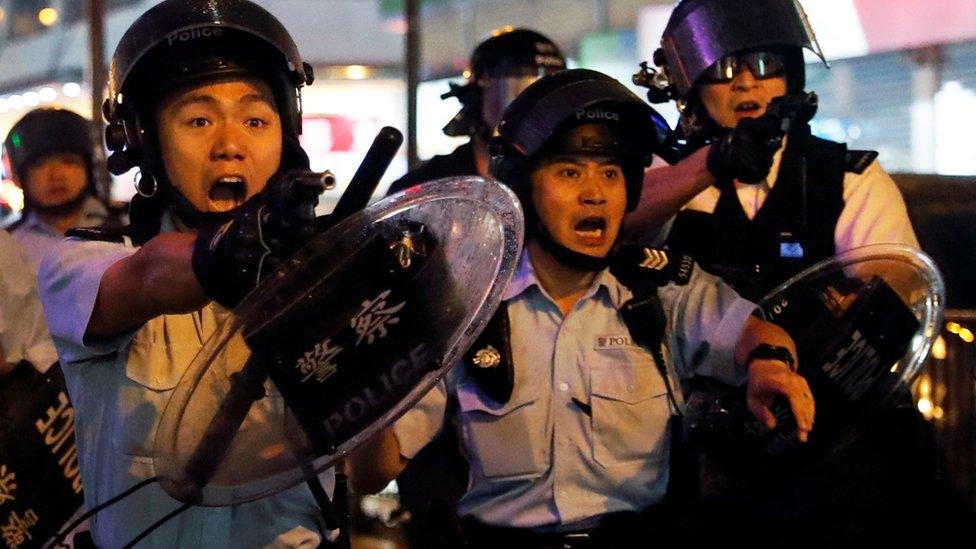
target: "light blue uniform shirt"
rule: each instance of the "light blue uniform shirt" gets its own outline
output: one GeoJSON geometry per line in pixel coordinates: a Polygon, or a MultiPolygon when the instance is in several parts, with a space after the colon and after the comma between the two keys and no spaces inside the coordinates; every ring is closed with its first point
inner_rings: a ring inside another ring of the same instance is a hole
{"type": "MultiPolygon", "coordinates": [[[[10,233],[25,251],[32,269],[36,272],[45,255],[53,249],[64,238],[64,234],[46,223],[35,212],[28,212],[20,223],[16,224],[10,233]]],[[[100,201],[93,197],[87,197],[82,204],[82,212],[78,222],[78,227],[92,227],[102,225],[108,217],[108,210],[100,201]]]]}
{"type": "MultiPolygon", "coordinates": [[[[162,413],[184,371],[228,311],[212,303],[190,314],[158,316],[134,331],[111,340],[86,341],[84,337],[102,276],[112,264],[136,252],[135,248],[119,244],[68,239],[61,242],[43,262],[39,276],[41,296],[75,410],[76,443],[88,509],[155,475],[152,457],[156,428],[162,413]]],[[[242,505],[214,508],[193,506],[152,533],[138,547],[196,547],[217,548],[261,547],[274,542],[276,547],[307,547],[316,545],[320,538],[320,511],[308,487],[300,485],[270,497],[242,505]]],[[[181,504],[164,493],[157,483],[150,485],[95,515],[90,522],[97,546],[116,549],[181,504]]],[[[284,405],[265,396],[253,405],[262,407],[284,405]]],[[[321,476],[331,493],[332,470],[321,476]]]]}
{"type": "Polygon", "coordinates": [[[57,355],[49,334],[38,295],[34,269],[29,266],[25,254],[7,231],[0,229],[0,256],[2,260],[0,271],[0,347],[4,360],[8,363],[15,364],[22,360],[28,360],[38,371],[45,372],[57,359],[57,355]]]}
{"type": "MultiPolygon", "coordinates": [[[[411,458],[434,437],[442,425],[448,398],[456,400],[461,442],[471,464],[468,491],[459,503],[459,514],[498,526],[568,531],[593,526],[604,513],[641,510],[662,500],[668,481],[669,436],[668,421],[672,412],[663,379],[649,352],[633,343],[617,309],[633,295],[607,271],[600,272],[586,293],[565,317],[540,285],[525,251],[518,271],[506,291],[515,377],[512,398],[502,405],[482,393],[463,367],[454,369],[449,377],[395,424],[394,431],[404,457],[411,458]]],[[[736,375],[731,351],[754,304],[744,300],[720,280],[696,269],[688,285],[662,287],[659,292],[674,337],[672,345],[665,349],[669,366],[731,380],[736,375]]]]}

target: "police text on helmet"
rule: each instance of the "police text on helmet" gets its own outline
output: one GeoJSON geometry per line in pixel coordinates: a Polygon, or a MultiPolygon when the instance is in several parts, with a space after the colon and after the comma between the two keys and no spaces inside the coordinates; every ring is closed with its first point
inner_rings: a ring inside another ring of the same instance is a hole
{"type": "Polygon", "coordinates": [[[576,119],[579,120],[585,119],[592,120],[598,120],[619,121],[620,117],[618,113],[600,108],[594,109],[581,109],[576,112],[576,119]]]}
{"type": "Polygon", "coordinates": [[[176,42],[187,42],[195,39],[206,38],[219,37],[223,35],[223,31],[221,28],[211,27],[206,27],[202,28],[197,28],[184,31],[174,32],[167,37],[167,45],[171,46],[176,42]]]}

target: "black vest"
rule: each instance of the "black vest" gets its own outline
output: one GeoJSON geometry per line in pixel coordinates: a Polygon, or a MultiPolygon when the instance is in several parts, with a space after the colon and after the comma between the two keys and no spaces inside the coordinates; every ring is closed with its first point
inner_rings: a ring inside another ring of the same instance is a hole
{"type": "Polygon", "coordinates": [[[835,226],[844,206],[843,195],[844,174],[849,171],[861,173],[878,154],[870,151],[848,151],[845,145],[814,137],[805,128],[790,135],[775,184],[755,217],[751,221],[746,217],[731,181],[719,181],[720,197],[713,213],[685,210],[677,215],[668,238],[669,248],[691,254],[703,268],[726,279],[746,298],[757,300],[775,286],[808,267],[835,254],[835,226]]]}

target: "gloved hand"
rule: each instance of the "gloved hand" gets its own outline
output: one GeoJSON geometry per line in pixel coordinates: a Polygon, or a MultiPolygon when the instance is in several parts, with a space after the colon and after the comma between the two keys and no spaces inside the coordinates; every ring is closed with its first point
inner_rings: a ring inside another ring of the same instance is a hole
{"type": "Polygon", "coordinates": [[[782,129],[782,119],[765,115],[759,118],[745,118],[721,140],[712,144],[707,159],[707,168],[718,181],[738,180],[744,183],[755,184],[764,180],[771,168],[775,152],[779,149],[784,133],[782,129]]]}
{"type": "Polygon", "coordinates": [[[262,191],[240,206],[225,223],[218,226],[201,229],[196,240],[192,257],[192,267],[196,277],[207,296],[226,307],[234,307],[268,274],[317,234],[317,222],[314,211],[321,193],[332,185],[334,179],[330,173],[320,174],[302,170],[293,170],[275,175],[262,191]]]}

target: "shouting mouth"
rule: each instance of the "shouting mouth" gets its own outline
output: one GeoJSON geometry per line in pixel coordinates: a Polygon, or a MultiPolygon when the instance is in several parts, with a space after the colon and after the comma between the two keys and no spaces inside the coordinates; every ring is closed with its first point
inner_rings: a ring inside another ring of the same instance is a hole
{"type": "Polygon", "coordinates": [[[212,211],[221,212],[228,211],[244,203],[247,197],[247,187],[246,180],[241,176],[224,176],[217,179],[212,185],[209,191],[208,196],[211,206],[212,211]]]}
{"type": "Polygon", "coordinates": [[[762,107],[758,102],[752,101],[744,101],[735,105],[733,109],[736,114],[742,117],[757,117],[761,115],[762,107]]]}
{"type": "Polygon", "coordinates": [[[587,240],[602,240],[606,232],[606,218],[594,216],[585,218],[580,221],[575,225],[574,230],[575,234],[582,239],[587,240]]]}

